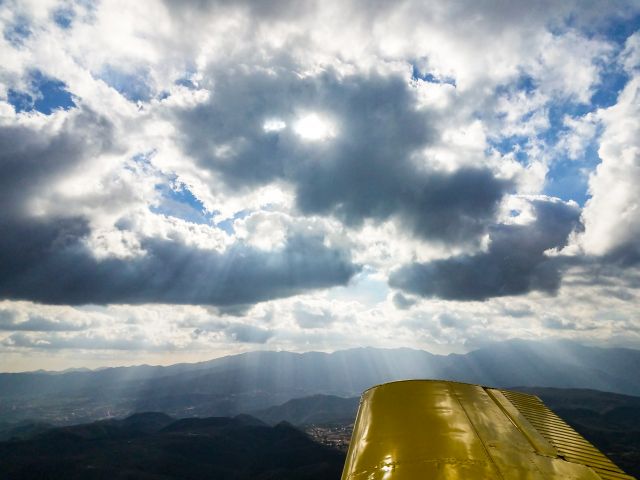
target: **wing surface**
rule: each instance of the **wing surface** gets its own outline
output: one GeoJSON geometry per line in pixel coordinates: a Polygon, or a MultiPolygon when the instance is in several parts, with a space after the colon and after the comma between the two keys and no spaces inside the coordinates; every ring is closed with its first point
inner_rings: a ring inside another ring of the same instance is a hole
{"type": "Polygon", "coordinates": [[[432,380],[410,380],[385,384],[366,390],[362,397],[343,473],[342,480],[473,480],[477,479],[566,480],[633,479],[544,405],[537,396],[463,383],[432,380]]]}

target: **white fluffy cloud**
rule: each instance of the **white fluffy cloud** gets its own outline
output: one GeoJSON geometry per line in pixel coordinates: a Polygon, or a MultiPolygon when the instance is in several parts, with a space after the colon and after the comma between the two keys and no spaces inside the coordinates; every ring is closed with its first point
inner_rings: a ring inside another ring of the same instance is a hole
{"type": "Polygon", "coordinates": [[[602,162],[591,176],[589,183],[591,198],[587,203],[583,213],[585,232],[580,238],[581,244],[587,253],[595,255],[614,254],[636,261],[640,256],[638,241],[640,232],[640,75],[635,74],[621,93],[617,103],[600,114],[604,126],[599,149],[599,154],[602,162]]]}

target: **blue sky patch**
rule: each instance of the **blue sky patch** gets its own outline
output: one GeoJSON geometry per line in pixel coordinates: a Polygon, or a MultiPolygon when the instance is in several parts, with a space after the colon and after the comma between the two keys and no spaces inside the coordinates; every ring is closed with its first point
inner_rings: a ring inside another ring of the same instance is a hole
{"type": "Polygon", "coordinates": [[[597,87],[591,98],[591,103],[594,108],[606,108],[615,104],[620,93],[625,86],[629,79],[628,74],[618,65],[613,65],[608,67],[603,66],[603,72],[600,83],[597,87]]]}
{"type": "Polygon", "coordinates": [[[191,89],[195,89],[197,88],[195,84],[188,78],[182,78],[175,81],[175,84],[181,86],[191,89]]]}
{"type": "Polygon", "coordinates": [[[548,104],[548,113],[549,127],[538,136],[549,145],[555,144],[563,133],[566,133],[569,129],[565,124],[565,116],[576,117],[582,117],[595,109],[590,105],[568,101],[564,102],[552,102],[548,104]]]}
{"type": "Polygon", "coordinates": [[[170,185],[157,185],[156,190],[160,192],[162,197],[161,203],[157,206],[151,207],[151,212],[174,217],[193,223],[200,224],[211,224],[213,213],[207,212],[203,204],[191,191],[186,185],[176,182],[170,185]]]}
{"type": "Polygon", "coordinates": [[[21,91],[10,89],[8,92],[8,101],[15,109],[17,113],[31,111],[35,110],[48,115],[57,109],[68,109],[76,106],[72,96],[66,88],[66,84],[56,79],[47,76],[36,70],[30,73],[29,91],[21,91]]]}
{"type": "Polygon", "coordinates": [[[428,72],[422,73],[417,66],[412,64],[412,79],[417,80],[419,79],[430,83],[447,84],[451,85],[455,87],[456,83],[455,79],[450,77],[442,77],[436,76],[428,72]]]}
{"type": "Polygon", "coordinates": [[[593,171],[600,161],[597,151],[597,143],[593,142],[586,149],[582,158],[575,160],[564,158],[559,159],[550,166],[547,176],[544,190],[544,194],[560,198],[566,201],[571,200],[575,201],[582,207],[589,198],[588,187],[589,173],[593,171]]]}
{"type": "Polygon", "coordinates": [[[602,30],[588,31],[591,36],[595,36],[600,35],[610,41],[612,41],[620,45],[624,44],[629,36],[640,29],[640,15],[635,15],[630,17],[614,17],[609,19],[602,30]]]}
{"type": "Polygon", "coordinates": [[[32,111],[34,108],[34,101],[32,96],[28,93],[9,89],[7,96],[8,101],[14,108],[16,112],[32,111]]]}
{"type": "Polygon", "coordinates": [[[489,139],[488,142],[491,148],[495,149],[497,151],[502,155],[506,155],[510,153],[513,153],[516,160],[521,163],[524,164],[528,163],[528,156],[526,151],[526,147],[528,142],[528,137],[515,135],[513,136],[505,137],[495,140],[489,139]]]}
{"type": "Polygon", "coordinates": [[[510,82],[497,86],[494,93],[498,96],[503,95],[507,95],[512,94],[516,92],[524,92],[530,94],[534,92],[536,88],[536,84],[534,78],[531,76],[526,74],[522,74],[514,81],[510,82]]]}
{"type": "Polygon", "coordinates": [[[221,229],[231,235],[235,233],[235,230],[233,226],[235,220],[241,219],[246,217],[251,213],[247,210],[243,210],[234,214],[233,218],[226,219],[216,224],[216,227],[221,229]]]}
{"type": "Polygon", "coordinates": [[[152,89],[148,82],[148,74],[144,72],[126,72],[111,66],[107,66],[100,73],[99,78],[117,91],[130,101],[134,102],[143,101],[148,101],[153,95],[152,89]]]}

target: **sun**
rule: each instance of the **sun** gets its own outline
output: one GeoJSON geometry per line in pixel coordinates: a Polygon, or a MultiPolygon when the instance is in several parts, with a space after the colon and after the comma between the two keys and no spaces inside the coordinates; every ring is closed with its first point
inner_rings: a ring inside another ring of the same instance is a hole
{"type": "Polygon", "coordinates": [[[315,113],[311,113],[300,118],[294,125],[294,131],[303,139],[309,141],[319,141],[328,139],[334,137],[336,133],[334,125],[326,119],[321,117],[315,113]]]}

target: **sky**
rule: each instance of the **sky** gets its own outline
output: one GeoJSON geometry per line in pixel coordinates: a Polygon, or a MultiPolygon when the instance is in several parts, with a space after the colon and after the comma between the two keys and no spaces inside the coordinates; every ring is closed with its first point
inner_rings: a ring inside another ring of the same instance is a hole
{"type": "Polygon", "coordinates": [[[503,339],[570,339],[590,345],[640,347],[640,1],[437,1],[151,0],[1,0],[0,15],[0,371],[198,361],[251,350],[328,351],[362,346],[418,348],[441,354],[463,352],[503,339]]]}

